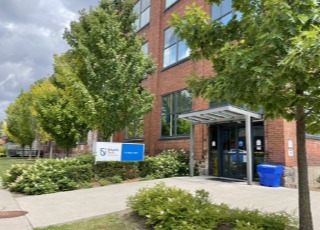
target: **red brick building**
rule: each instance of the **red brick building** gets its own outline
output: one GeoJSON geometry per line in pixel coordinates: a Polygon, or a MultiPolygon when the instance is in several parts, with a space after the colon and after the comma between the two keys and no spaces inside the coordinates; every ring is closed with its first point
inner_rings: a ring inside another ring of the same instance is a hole
{"type": "MultiPolygon", "coordinates": [[[[157,67],[156,72],[144,80],[143,86],[148,88],[156,97],[153,110],[142,118],[135,121],[124,131],[115,135],[113,141],[120,142],[130,142],[145,143],[146,154],[154,155],[166,149],[183,149],[190,152],[190,121],[194,122],[194,159],[200,167],[201,174],[240,179],[247,179],[248,161],[247,151],[248,145],[247,126],[251,128],[252,141],[251,167],[253,178],[257,180],[256,165],[262,162],[282,164],[286,167],[282,183],[286,186],[297,186],[297,171],[295,123],[286,121],[282,119],[270,120],[262,120],[264,115],[241,108],[227,107],[221,111],[218,110],[226,105],[215,103],[210,103],[200,98],[193,98],[187,88],[186,77],[193,71],[199,75],[209,75],[212,71],[212,65],[206,60],[194,62],[187,57],[189,51],[184,42],[174,35],[168,21],[174,11],[183,14],[186,5],[196,2],[215,20],[228,21],[231,15],[237,14],[231,9],[231,1],[224,0],[220,6],[211,6],[201,0],[138,0],[134,9],[140,16],[136,23],[140,34],[145,35],[145,43],[142,49],[152,57],[157,67]],[[249,126],[245,125],[245,116],[252,114],[249,126]],[[177,117],[183,114],[190,114],[186,121],[177,117]],[[201,114],[194,111],[208,111],[201,114]],[[237,108],[240,112],[234,112],[237,108]]],[[[307,135],[307,150],[309,162],[310,185],[316,185],[316,179],[320,174],[320,141],[318,136],[307,135]]]]}

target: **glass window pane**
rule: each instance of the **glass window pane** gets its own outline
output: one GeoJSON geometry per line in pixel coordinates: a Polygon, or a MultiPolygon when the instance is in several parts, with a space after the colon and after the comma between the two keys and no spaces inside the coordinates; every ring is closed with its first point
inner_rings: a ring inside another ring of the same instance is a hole
{"type": "Polygon", "coordinates": [[[172,107],[173,107],[172,99],[172,95],[170,95],[162,97],[162,107],[161,112],[162,110],[162,115],[165,115],[173,113],[172,107]]]}
{"type": "Polygon", "coordinates": [[[161,135],[164,136],[172,136],[172,131],[173,129],[172,125],[173,127],[172,115],[165,115],[167,116],[162,116],[161,123],[162,127],[161,128],[161,135]]]}
{"type": "Polygon", "coordinates": [[[213,20],[216,20],[222,16],[221,11],[221,5],[213,4],[211,7],[211,16],[213,20]]]}
{"type": "Polygon", "coordinates": [[[230,0],[223,0],[221,4],[221,16],[226,14],[230,12],[231,10],[232,12],[232,1],[230,0]]]}
{"type": "MultiPolygon", "coordinates": [[[[186,135],[190,134],[190,122],[182,119],[177,118],[177,135],[186,135]]],[[[178,118],[178,115],[177,116],[178,118]]]]}
{"type": "Polygon", "coordinates": [[[143,11],[150,6],[150,0],[142,0],[141,3],[141,11],[143,11]]]}
{"type": "Polygon", "coordinates": [[[175,63],[177,60],[177,45],[174,45],[164,50],[164,60],[163,67],[165,67],[175,63]]]}
{"type": "Polygon", "coordinates": [[[191,93],[187,90],[182,90],[176,94],[177,99],[176,101],[177,103],[175,112],[179,113],[186,112],[187,112],[191,111],[192,101],[191,93]]]}
{"type": "Polygon", "coordinates": [[[167,29],[166,29],[164,33],[164,48],[166,48],[171,45],[177,42],[177,38],[174,34],[174,31],[172,27],[171,27],[167,29]]]}
{"type": "Polygon", "coordinates": [[[141,28],[140,27],[140,19],[139,18],[135,20],[134,24],[137,29],[141,28]]]}
{"type": "Polygon", "coordinates": [[[140,28],[141,28],[147,24],[149,23],[150,19],[150,8],[148,8],[148,9],[143,12],[142,12],[140,17],[141,19],[141,23],[140,28]]]}
{"type": "Polygon", "coordinates": [[[219,20],[223,23],[222,24],[226,25],[232,18],[232,14],[230,11],[230,13],[226,15],[222,18],[219,20]]]}
{"type": "Polygon", "coordinates": [[[165,3],[165,8],[167,8],[177,1],[178,0],[166,0],[165,3]]]}
{"type": "Polygon", "coordinates": [[[144,43],[142,46],[142,48],[141,48],[143,53],[146,55],[148,55],[148,43],[144,43]]]}
{"type": "Polygon", "coordinates": [[[179,41],[178,44],[178,60],[181,60],[189,56],[190,52],[190,50],[187,46],[185,41],[179,41]]]}
{"type": "Polygon", "coordinates": [[[133,11],[138,14],[140,14],[140,10],[141,6],[140,8],[141,4],[141,3],[139,0],[134,6],[133,11]]]}

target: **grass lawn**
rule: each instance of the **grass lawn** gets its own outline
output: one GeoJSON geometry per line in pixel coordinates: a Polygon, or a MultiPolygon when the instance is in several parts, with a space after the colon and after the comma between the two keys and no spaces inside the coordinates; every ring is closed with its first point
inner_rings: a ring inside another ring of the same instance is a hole
{"type": "Polygon", "coordinates": [[[30,160],[27,158],[7,157],[1,157],[0,160],[0,177],[1,179],[4,174],[5,176],[6,171],[11,168],[11,165],[16,164],[33,164],[35,160],[36,159],[30,159],[30,160]]]}
{"type": "Polygon", "coordinates": [[[70,223],[62,225],[51,226],[43,228],[34,228],[34,230],[138,230],[136,229],[143,230],[149,230],[153,229],[144,225],[143,219],[130,212],[126,210],[126,211],[121,212],[113,214],[106,215],[101,217],[97,217],[83,220],[70,223]]]}

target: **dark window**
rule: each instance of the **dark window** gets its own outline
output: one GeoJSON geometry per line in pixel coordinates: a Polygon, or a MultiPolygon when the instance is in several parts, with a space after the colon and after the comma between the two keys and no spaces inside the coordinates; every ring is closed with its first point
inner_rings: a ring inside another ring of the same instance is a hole
{"type": "Polygon", "coordinates": [[[138,14],[139,17],[136,19],[135,24],[138,30],[140,29],[149,23],[150,19],[150,0],[138,0],[134,7],[134,12],[138,14]]]}
{"type": "Polygon", "coordinates": [[[213,20],[216,20],[221,21],[222,24],[227,24],[232,18],[235,14],[239,18],[241,17],[241,13],[232,9],[232,0],[224,0],[220,3],[222,4],[213,4],[211,7],[211,16],[213,20]]]}
{"type": "Polygon", "coordinates": [[[165,9],[166,9],[172,5],[179,0],[166,0],[165,3],[165,9]]]}
{"type": "Polygon", "coordinates": [[[161,135],[162,137],[185,136],[189,136],[190,132],[190,122],[178,118],[179,115],[185,113],[192,111],[192,99],[191,94],[188,90],[184,89],[184,90],[179,91],[163,96],[162,95],[161,114],[161,135]]]}
{"type": "Polygon", "coordinates": [[[142,118],[140,119],[134,119],[125,129],[125,139],[143,139],[144,127],[144,119],[142,118]]]}
{"type": "Polygon", "coordinates": [[[172,27],[168,27],[164,32],[164,44],[163,63],[163,67],[166,67],[171,65],[175,63],[188,57],[190,53],[190,49],[187,46],[185,40],[180,40],[174,33],[174,31],[172,27]]]}

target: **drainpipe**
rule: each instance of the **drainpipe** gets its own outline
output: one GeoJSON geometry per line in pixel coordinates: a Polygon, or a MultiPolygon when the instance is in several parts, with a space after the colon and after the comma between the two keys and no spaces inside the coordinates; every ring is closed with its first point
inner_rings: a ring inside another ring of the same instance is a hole
{"type": "Polygon", "coordinates": [[[190,148],[189,165],[189,176],[192,177],[194,176],[194,125],[195,124],[191,123],[190,132],[190,148]]]}
{"type": "Polygon", "coordinates": [[[248,115],[245,116],[246,132],[246,140],[247,158],[247,183],[248,185],[252,185],[253,176],[252,173],[252,132],[251,117],[248,115]]]}

